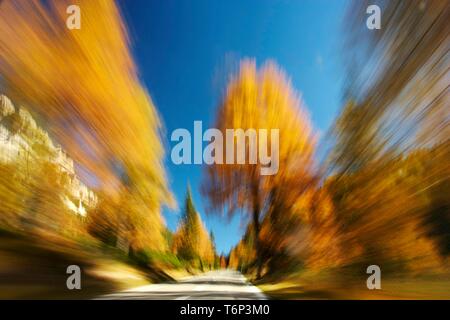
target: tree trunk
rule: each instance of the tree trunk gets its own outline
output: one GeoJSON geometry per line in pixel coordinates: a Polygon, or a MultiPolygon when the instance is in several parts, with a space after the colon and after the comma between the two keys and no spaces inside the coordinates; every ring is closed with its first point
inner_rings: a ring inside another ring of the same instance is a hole
{"type": "Polygon", "coordinates": [[[259,279],[261,278],[262,261],[261,252],[261,245],[259,239],[259,231],[260,227],[259,222],[259,202],[255,202],[253,208],[253,226],[255,229],[254,239],[255,243],[256,257],[256,267],[257,269],[256,274],[256,278],[259,279]]]}

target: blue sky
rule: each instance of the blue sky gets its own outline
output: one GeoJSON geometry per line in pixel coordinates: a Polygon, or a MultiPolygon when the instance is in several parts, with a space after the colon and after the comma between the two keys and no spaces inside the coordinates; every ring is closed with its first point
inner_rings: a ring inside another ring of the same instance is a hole
{"type": "MultiPolygon", "coordinates": [[[[246,57],[253,57],[259,65],[269,58],[274,60],[290,75],[294,87],[301,92],[310,113],[313,124],[319,132],[324,133],[332,122],[341,103],[341,92],[342,76],[340,62],[340,47],[343,14],[346,8],[346,1],[336,0],[311,0],[279,1],[242,0],[238,1],[200,0],[193,1],[175,0],[154,1],[144,0],[119,1],[130,32],[133,52],[142,80],[148,89],[164,123],[167,154],[166,164],[170,180],[170,186],[182,210],[187,182],[191,185],[195,204],[207,227],[215,233],[218,251],[226,253],[238,242],[245,229],[245,222],[236,217],[229,222],[213,215],[205,216],[205,205],[199,190],[203,168],[199,165],[173,165],[170,160],[170,149],[175,143],[170,142],[170,133],[177,128],[185,128],[192,132],[194,120],[203,120],[204,130],[212,124],[226,75],[227,65],[246,57]]],[[[175,230],[179,217],[179,211],[163,210],[169,229],[175,230]]]]}

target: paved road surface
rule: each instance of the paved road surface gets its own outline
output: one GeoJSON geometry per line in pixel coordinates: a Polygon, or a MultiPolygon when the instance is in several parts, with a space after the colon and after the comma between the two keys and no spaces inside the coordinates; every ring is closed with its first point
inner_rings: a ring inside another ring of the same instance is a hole
{"type": "Polygon", "coordinates": [[[221,299],[268,299],[261,291],[261,290],[249,283],[245,277],[240,273],[236,271],[226,270],[208,272],[200,275],[184,278],[178,282],[172,283],[155,284],[143,286],[120,292],[99,297],[99,299],[176,299],[180,300],[195,299],[205,299],[210,300],[221,299]]]}

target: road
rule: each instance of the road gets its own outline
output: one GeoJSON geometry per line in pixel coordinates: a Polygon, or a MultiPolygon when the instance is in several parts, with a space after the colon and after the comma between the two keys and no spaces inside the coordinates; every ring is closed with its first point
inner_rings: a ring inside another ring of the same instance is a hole
{"type": "Polygon", "coordinates": [[[160,300],[165,299],[186,300],[191,299],[218,300],[241,299],[267,299],[260,289],[248,282],[246,278],[240,273],[236,271],[226,270],[220,270],[218,271],[213,271],[194,276],[184,278],[177,282],[171,283],[167,283],[155,284],[138,287],[124,291],[102,296],[97,299],[105,299],[109,300],[114,299],[141,299],[146,300],[155,299],[160,300]]]}

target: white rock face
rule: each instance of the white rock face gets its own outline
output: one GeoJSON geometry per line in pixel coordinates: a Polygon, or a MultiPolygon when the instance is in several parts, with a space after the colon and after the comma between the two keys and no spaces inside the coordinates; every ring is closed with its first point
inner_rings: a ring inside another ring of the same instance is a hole
{"type": "Polygon", "coordinates": [[[44,145],[50,150],[54,151],[45,160],[53,163],[57,165],[61,173],[65,174],[70,178],[66,185],[66,193],[63,200],[67,207],[74,212],[82,216],[86,216],[86,208],[94,208],[97,204],[97,195],[91,190],[81,181],[77,175],[72,158],[63,150],[61,146],[55,146],[49,135],[44,129],[39,127],[31,114],[24,107],[15,108],[9,98],[4,95],[0,95],[0,121],[4,118],[17,112],[20,129],[16,133],[12,133],[0,122],[0,164],[13,163],[28,156],[27,161],[43,161],[33,148],[33,143],[39,141],[40,145],[44,145]]]}
{"type": "Polygon", "coordinates": [[[24,129],[30,131],[34,131],[38,128],[36,123],[35,121],[29,112],[23,108],[20,108],[19,111],[19,116],[21,120],[21,125],[23,130],[24,129]]]}
{"type": "Polygon", "coordinates": [[[12,103],[9,98],[4,95],[0,95],[0,121],[5,117],[10,115],[14,113],[15,111],[14,105],[12,103]]]}

